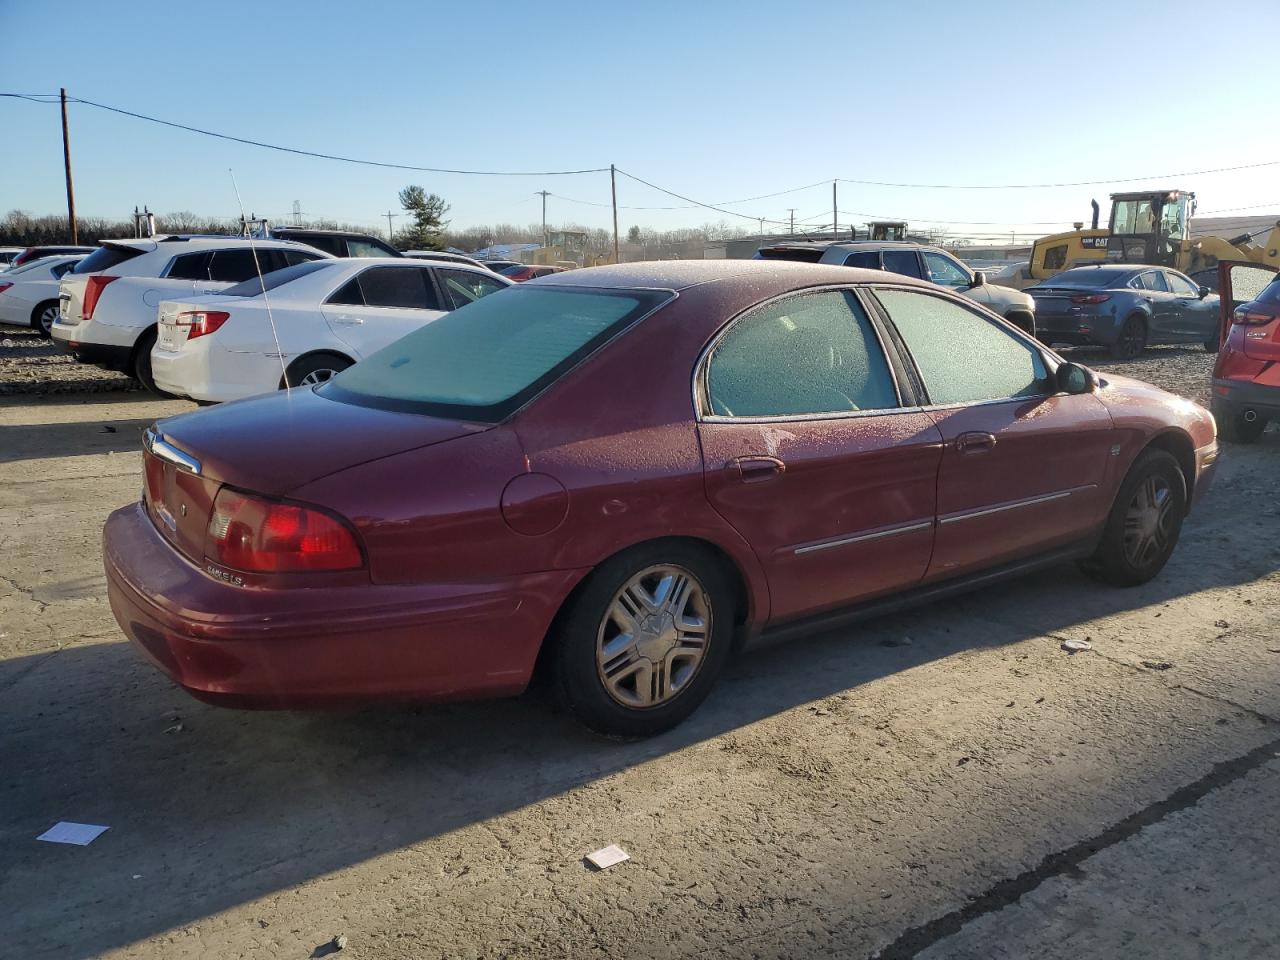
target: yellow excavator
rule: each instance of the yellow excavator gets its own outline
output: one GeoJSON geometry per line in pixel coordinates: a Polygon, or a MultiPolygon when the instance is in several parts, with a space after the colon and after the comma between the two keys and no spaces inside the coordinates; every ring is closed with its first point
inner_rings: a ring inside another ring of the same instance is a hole
{"type": "Polygon", "coordinates": [[[1170,266],[1192,276],[1214,270],[1219,260],[1233,260],[1280,266],[1280,222],[1256,234],[1244,234],[1228,240],[1217,236],[1190,237],[1190,221],[1196,207],[1195,194],[1181,189],[1111,194],[1111,215],[1107,228],[1099,228],[1100,206],[1093,200],[1092,226],[1084,230],[1082,222],[1075,224],[1075,231],[1042,237],[1034,243],[1028,267],[1021,272],[1028,285],[1072,267],[1103,262],[1127,262],[1170,266]],[[1264,233],[1269,234],[1263,244],[1253,242],[1264,233]]]}

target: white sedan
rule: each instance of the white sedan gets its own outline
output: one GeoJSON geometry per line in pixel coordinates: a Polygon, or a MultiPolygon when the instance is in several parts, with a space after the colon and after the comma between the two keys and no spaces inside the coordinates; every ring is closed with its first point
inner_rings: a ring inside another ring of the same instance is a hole
{"type": "Polygon", "coordinates": [[[59,309],[59,283],[63,275],[82,259],[84,255],[65,255],[38,259],[0,273],[0,323],[33,328],[48,338],[59,309]]]}
{"type": "Polygon", "coordinates": [[[323,259],[289,267],[240,283],[217,294],[160,302],[157,340],[150,356],[155,383],[164,391],[203,402],[222,402],[291,386],[316,384],[447,312],[511,285],[510,281],[483,268],[398,258],[323,259]]]}

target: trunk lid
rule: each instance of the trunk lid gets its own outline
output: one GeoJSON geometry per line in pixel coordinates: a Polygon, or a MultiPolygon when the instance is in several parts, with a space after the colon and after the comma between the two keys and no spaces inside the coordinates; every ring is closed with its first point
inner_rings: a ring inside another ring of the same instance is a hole
{"type": "Polygon", "coordinates": [[[283,391],[229,403],[160,421],[155,429],[180,452],[200,462],[199,476],[265,495],[283,495],[307,483],[358,464],[490,429],[491,425],[381,410],[327,399],[308,388],[296,388],[287,394],[283,391]]]}

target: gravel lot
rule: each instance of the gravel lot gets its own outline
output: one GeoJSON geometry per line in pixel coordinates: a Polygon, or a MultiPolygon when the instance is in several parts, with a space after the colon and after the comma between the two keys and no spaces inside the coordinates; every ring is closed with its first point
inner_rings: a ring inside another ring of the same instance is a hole
{"type": "MultiPolygon", "coordinates": [[[[1068,566],[903,615],[744,653],[690,724],[643,744],[606,743],[585,734],[533,694],[513,701],[332,714],[235,712],[204,707],[177,691],[125,645],[105,601],[98,537],[105,514],[139,495],[139,433],[154,419],[194,405],[151,398],[120,378],[70,364],[25,334],[0,335],[0,394],[0,435],[0,954],[24,958],[321,957],[339,934],[352,958],[607,957],[1159,958],[1272,957],[1280,934],[1280,828],[1273,813],[1280,798],[1280,436],[1273,428],[1257,446],[1226,448],[1216,486],[1188,523],[1170,566],[1155,582],[1133,590],[1101,589],[1068,566]],[[87,848],[40,843],[33,839],[60,819],[111,826],[87,848]],[[583,854],[615,842],[633,859],[602,873],[585,868],[583,854]],[[1093,651],[1070,655],[1060,647],[1064,638],[1090,639],[1093,651]]],[[[1127,365],[1081,350],[1078,359],[1204,400],[1212,358],[1200,351],[1160,348],[1127,365]]]]}

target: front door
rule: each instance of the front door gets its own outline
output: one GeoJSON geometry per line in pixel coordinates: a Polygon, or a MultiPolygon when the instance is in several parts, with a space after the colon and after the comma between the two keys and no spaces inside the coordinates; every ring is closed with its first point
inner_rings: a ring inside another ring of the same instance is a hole
{"type": "Polygon", "coordinates": [[[708,356],[701,382],[699,434],[703,450],[706,492],[712,505],[752,546],[768,575],[772,621],[794,618],[916,584],[926,571],[932,549],[938,464],[942,454],[941,437],[931,418],[901,397],[877,329],[851,290],[826,290],[778,299],[744,314],[726,330],[708,356]]]}
{"type": "Polygon", "coordinates": [[[1182,274],[1167,269],[1164,274],[1174,302],[1175,314],[1172,323],[1172,329],[1180,340],[1187,342],[1205,343],[1216,342],[1218,323],[1218,298],[1210,294],[1202,297],[1198,287],[1182,274]]]}
{"type": "Polygon", "coordinates": [[[1112,421],[1104,405],[1093,394],[1068,395],[1057,392],[1047,359],[1036,344],[955,301],[918,290],[878,289],[875,294],[905,342],[928,394],[928,408],[945,444],[938,480],[938,528],[928,579],[942,579],[1084,539],[1099,528],[1109,507],[1103,485],[1113,440],[1112,421]]]}

